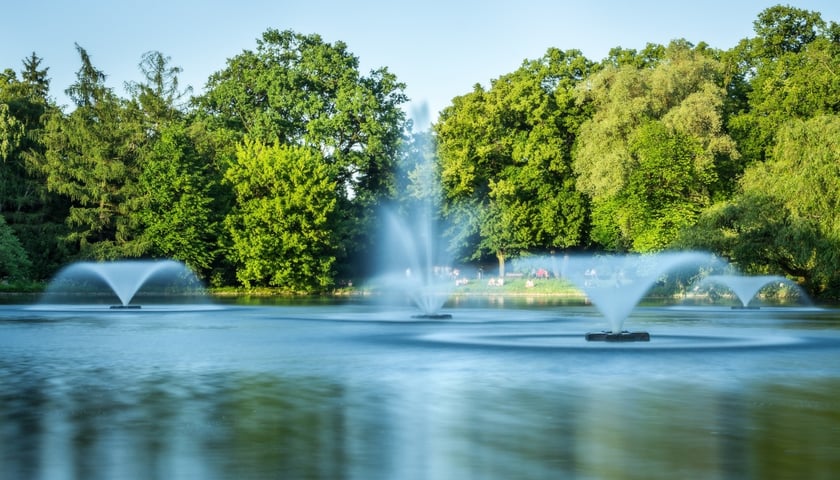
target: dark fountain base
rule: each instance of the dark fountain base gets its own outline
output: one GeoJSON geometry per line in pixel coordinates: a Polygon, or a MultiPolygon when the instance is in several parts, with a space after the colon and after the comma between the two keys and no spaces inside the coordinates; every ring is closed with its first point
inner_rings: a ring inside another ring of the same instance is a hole
{"type": "Polygon", "coordinates": [[[635,332],[623,331],[618,333],[610,332],[593,332],[587,333],[585,337],[587,341],[623,342],[634,342],[641,341],[645,342],[650,341],[650,334],[647,332],[635,332]]]}
{"type": "Polygon", "coordinates": [[[112,305],[111,304],[110,309],[139,309],[142,307],[139,305],[112,305]]]}
{"type": "Polygon", "coordinates": [[[421,319],[451,319],[453,315],[449,314],[420,314],[416,315],[412,315],[411,319],[412,318],[421,319]]]}
{"type": "Polygon", "coordinates": [[[731,309],[736,310],[757,310],[761,308],[757,306],[756,306],[732,306],[731,309]]]}

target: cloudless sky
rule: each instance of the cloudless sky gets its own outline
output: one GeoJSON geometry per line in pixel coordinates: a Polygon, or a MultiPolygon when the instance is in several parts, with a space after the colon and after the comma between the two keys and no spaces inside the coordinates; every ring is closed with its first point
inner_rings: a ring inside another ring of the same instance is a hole
{"type": "Polygon", "coordinates": [[[180,84],[193,86],[194,94],[201,93],[210,74],[225,68],[227,60],[246,50],[255,50],[257,38],[269,28],[321,35],[325,42],[343,41],[360,62],[362,74],[386,66],[405,86],[412,103],[405,108],[421,127],[428,124],[454,97],[470,92],[477,82],[488,87],[490,80],[516,70],[524,60],[540,58],[550,47],[581,50],[592,61],[601,61],[613,46],[641,50],[648,43],[664,44],[681,37],[696,45],[702,41],[715,48],[730,49],[741,39],[754,36],[753,23],[761,11],[778,3],[821,13],[823,20],[840,23],[840,3],[836,0],[808,0],[781,2],[749,0],[718,0],[666,2],[659,0],[614,1],[518,0],[430,0],[403,2],[396,0],[244,0],[236,1],[214,0],[30,0],[0,2],[0,69],[23,70],[22,61],[34,51],[49,69],[51,95],[62,105],[72,104],[63,92],[74,80],[81,63],[73,43],[86,49],[95,67],[107,74],[106,84],[124,97],[124,82],[143,80],[138,65],[144,52],[156,50],[171,58],[171,66],[181,66],[180,84]]]}

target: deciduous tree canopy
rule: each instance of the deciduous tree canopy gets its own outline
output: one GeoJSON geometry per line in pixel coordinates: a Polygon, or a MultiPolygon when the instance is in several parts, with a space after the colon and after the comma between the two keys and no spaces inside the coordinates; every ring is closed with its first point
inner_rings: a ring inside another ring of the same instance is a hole
{"type": "Polygon", "coordinates": [[[338,211],[338,176],[335,167],[324,162],[319,151],[306,146],[267,146],[257,141],[247,139],[238,151],[236,163],[227,171],[226,180],[231,183],[236,194],[236,205],[224,222],[233,240],[232,254],[241,266],[237,271],[237,278],[246,285],[271,285],[298,291],[322,290],[333,285],[335,261],[340,248],[335,234],[338,211]]]}
{"type": "Polygon", "coordinates": [[[680,229],[693,224],[697,214],[717,196],[725,196],[733,180],[720,177],[739,157],[735,142],[724,132],[723,105],[726,92],[722,80],[722,66],[704,46],[695,47],[684,41],[675,41],[661,52],[661,59],[641,61],[642,69],[625,60],[622,66],[609,65],[592,76],[580,90],[579,101],[592,104],[593,114],[581,127],[574,154],[574,167],[578,177],[578,186],[592,201],[592,239],[608,249],[647,251],[661,250],[673,241],[680,229]]]}
{"type": "Polygon", "coordinates": [[[586,207],[584,198],[577,190],[570,165],[572,144],[585,112],[574,101],[574,88],[587,77],[593,64],[579,52],[550,49],[541,59],[524,63],[517,71],[494,80],[489,91],[477,85],[472,93],[454,99],[453,105],[445,110],[434,128],[438,138],[445,211],[458,228],[452,235],[471,258],[477,259],[488,253],[497,256],[502,270],[506,256],[531,249],[564,248],[581,244],[585,234],[586,207]]]}

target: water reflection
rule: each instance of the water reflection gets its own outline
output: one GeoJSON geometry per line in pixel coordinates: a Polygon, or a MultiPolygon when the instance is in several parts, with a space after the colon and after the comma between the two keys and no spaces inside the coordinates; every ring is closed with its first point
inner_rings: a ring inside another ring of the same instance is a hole
{"type": "MultiPolygon", "coordinates": [[[[684,478],[830,478],[840,467],[840,371],[835,340],[809,348],[784,346],[752,351],[665,351],[650,355],[566,350],[489,348],[411,341],[442,329],[498,335],[506,331],[551,331],[564,328],[563,322],[530,322],[528,314],[508,314],[509,324],[474,321],[453,324],[322,321],[323,309],[286,310],[270,308],[184,313],[172,316],[28,317],[18,312],[0,310],[0,478],[157,479],[182,478],[280,478],[369,479],[480,478],[484,479],[579,478],[663,479],[684,478]]],[[[651,313],[653,327],[664,320],[651,313]]]]}

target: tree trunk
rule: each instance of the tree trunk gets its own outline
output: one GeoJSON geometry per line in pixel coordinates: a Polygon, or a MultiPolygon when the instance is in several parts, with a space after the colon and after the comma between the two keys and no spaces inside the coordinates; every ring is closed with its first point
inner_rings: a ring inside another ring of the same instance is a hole
{"type": "Polygon", "coordinates": [[[500,279],[504,279],[505,275],[505,255],[504,251],[497,251],[496,254],[499,264],[499,277],[500,279]]]}

